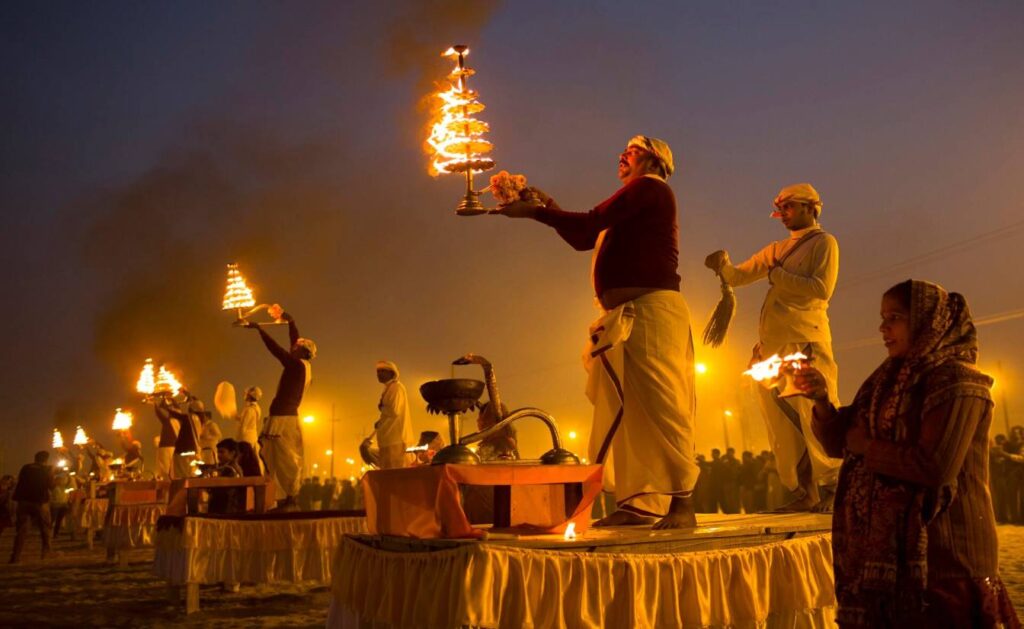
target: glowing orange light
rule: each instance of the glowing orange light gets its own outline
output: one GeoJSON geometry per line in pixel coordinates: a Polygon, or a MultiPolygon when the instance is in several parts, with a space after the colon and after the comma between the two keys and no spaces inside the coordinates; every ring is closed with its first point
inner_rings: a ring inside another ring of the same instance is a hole
{"type": "Polygon", "coordinates": [[[129,411],[124,411],[119,408],[116,411],[112,426],[112,430],[127,430],[131,428],[133,423],[133,414],[129,411]]]}
{"type": "Polygon", "coordinates": [[[245,308],[251,308],[256,305],[252,291],[248,286],[244,278],[240,272],[237,264],[232,263],[227,265],[227,283],[222,305],[222,310],[229,310],[245,308]]]}
{"type": "Polygon", "coordinates": [[[137,392],[147,395],[152,395],[155,390],[155,369],[151,358],[147,358],[141,371],[136,386],[137,392]]]}
{"type": "Polygon", "coordinates": [[[482,136],[489,131],[489,124],[474,117],[486,108],[479,100],[477,92],[467,87],[467,78],[476,73],[464,64],[464,58],[469,52],[468,48],[459,46],[447,49],[442,56],[451,57],[455,62],[455,66],[447,78],[449,85],[447,89],[437,92],[433,96],[439,102],[427,142],[431,156],[429,170],[432,175],[447,173],[463,173],[469,171],[482,172],[494,167],[494,161],[486,156],[494,146],[482,136]]]}
{"type": "Polygon", "coordinates": [[[159,393],[169,393],[173,396],[177,396],[182,388],[182,385],[175,375],[161,365],[157,374],[154,387],[154,392],[159,393]]]}
{"type": "Polygon", "coordinates": [[[575,522],[569,522],[565,530],[563,537],[564,541],[571,541],[576,539],[575,522]]]}
{"type": "Polygon", "coordinates": [[[777,380],[779,376],[780,371],[784,365],[792,367],[795,370],[799,370],[804,362],[808,357],[801,352],[797,352],[780,358],[778,354],[773,355],[767,359],[753,365],[742,374],[747,375],[759,382],[766,380],[777,380]]]}
{"type": "Polygon", "coordinates": [[[56,449],[63,448],[64,446],[64,441],[62,435],[58,429],[54,429],[53,432],[52,443],[52,447],[56,449]]]}
{"type": "Polygon", "coordinates": [[[78,426],[76,430],[75,436],[73,440],[73,445],[86,445],[88,442],[88,438],[84,430],[81,426],[78,426]]]}

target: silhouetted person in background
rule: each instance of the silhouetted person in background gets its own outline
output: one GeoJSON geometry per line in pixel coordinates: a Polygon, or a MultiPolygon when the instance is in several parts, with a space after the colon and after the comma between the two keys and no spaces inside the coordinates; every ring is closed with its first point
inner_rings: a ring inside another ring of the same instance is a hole
{"type": "Polygon", "coordinates": [[[23,466],[20,471],[12,499],[17,502],[16,519],[17,530],[10,562],[14,564],[19,563],[26,536],[31,525],[35,524],[40,532],[42,543],[41,557],[45,559],[50,550],[51,530],[51,519],[49,506],[50,492],[54,486],[53,466],[48,465],[49,453],[45,451],[38,451],[34,457],[34,462],[23,466]]]}

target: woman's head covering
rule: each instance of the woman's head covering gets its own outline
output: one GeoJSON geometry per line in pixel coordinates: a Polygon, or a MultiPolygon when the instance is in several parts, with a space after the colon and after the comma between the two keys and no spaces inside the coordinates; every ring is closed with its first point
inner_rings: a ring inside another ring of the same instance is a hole
{"type": "Polygon", "coordinates": [[[649,152],[660,162],[664,169],[666,176],[672,175],[674,171],[674,165],[672,152],[668,144],[662,140],[643,135],[637,135],[630,139],[626,147],[637,147],[649,152]]]}
{"type": "Polygon", "coordinates": [[[910,320],[911,336],[911,346],[906,358],[917,363],[937,364],[952,359],[972,364],[977,362],[978,351],[976,330],[965,298],[960,293],[950,293],[938,285],[925,281],[911,280],[910,320]]]}
{"type": "Polygon", "coordinates": [[[247,388],[245,392],[245,397],[253,400],[254,401],[259,401],[262,397],[262,391],[260,387],[256,386],[252,386],[247,388]]]}

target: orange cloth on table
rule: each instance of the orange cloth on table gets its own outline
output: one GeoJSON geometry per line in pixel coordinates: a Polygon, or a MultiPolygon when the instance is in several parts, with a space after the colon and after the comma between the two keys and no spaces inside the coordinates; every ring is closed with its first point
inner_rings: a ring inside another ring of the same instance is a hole
{"type": "MultiPolygon", "coordinates": [[[[368,472],[362,479],[364,491],[368,530],[372,533],[423,538],[479,538],[484,532],[472,526],[462,508],[459,493],[459,484],[514,486],[583,483],[583,497],[571,516],[545,526],[523,525],[516,527],[537,533],[564,533],[568,522],[574,522],[578,534],[589,528],[591,504],[600,492],[602,483],[602,465],[533,466],[488,464],[484,465],[441,465],[368,472]]],[[[549,518],[548,514],[537,513],[535,523],[549,518]]]]}

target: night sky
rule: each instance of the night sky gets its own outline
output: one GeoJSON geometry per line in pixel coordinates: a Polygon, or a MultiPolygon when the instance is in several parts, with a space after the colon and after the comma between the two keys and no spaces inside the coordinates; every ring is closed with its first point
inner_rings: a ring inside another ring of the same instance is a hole
{"type": "MultiPolygon", "coordinates": [[[[470,350],[494,361],[504,401],[512,408],[537,405],[582,436],[570,446],[583,452],[590,417],[580,357],[594,309],[589,284],[589,253],[577,253],[539,222],[454,215],[464,185],[458,176],[428,176],[423,99],[450,68],[438,54],[453,43],[468,43],[498,168],[523,173],[568,209],[587,210],[617,190],[616,159],[629,137],[640,132],[665,139],[675,152],[681,233],[680,273],[697,336],[718,298],[717,281],[701,264],[707,252],[726,247],[737,262],[787,232],[769,216],[771,199],[782,185],[809,180],[824,197],[823,224],[841,243],[840,281],[830,311],[844,401],[885,355],[876,331],[880,293],[908,277],[931,280],[965,294],[978,320],[1024,308],[1024,5],[1014,1],[865,3],[465,2],[7,2],[0,8],[3,139],[0,158],[4,370],[0,385],[0,468],[12,473],[60,427],[68,438],[77,423],[111,447],[113,408],[131,406],[150,461],[157,424],[133,391],[144,358],[165,360],[208,402],[219,380],[264,387],[267,407],[280,369],[252,331],[231,328],[232,315],[220,310],[226,262],[238,261],[262,301],[281,302],[320,349],[303,412],[318,417],[306,437],[311,461],[326,466],[331,404],[337,409],[337,452],[350,457],[377,415],[376,359],[397,361],[411,396],[417,430],[439,428],[415,392],[421,382],[449,375],[449,361],[470,350]]],[[[763,427],[742,378],[766,284],[737,290],[740,307],[729,341],[721,350],[697,349],[709,372],[699,380],[698,448],[723,446],[722,410],[737,410],[728,433],[731,446],[766,448],[763,427]]],[[[980,325],[982,368],[997,377],[996,399],[1021,421],[1024,318],[980,325]]],[[[519,430],[526,457],[545,450],[543,428],[525,425],[519,430]]]]}

